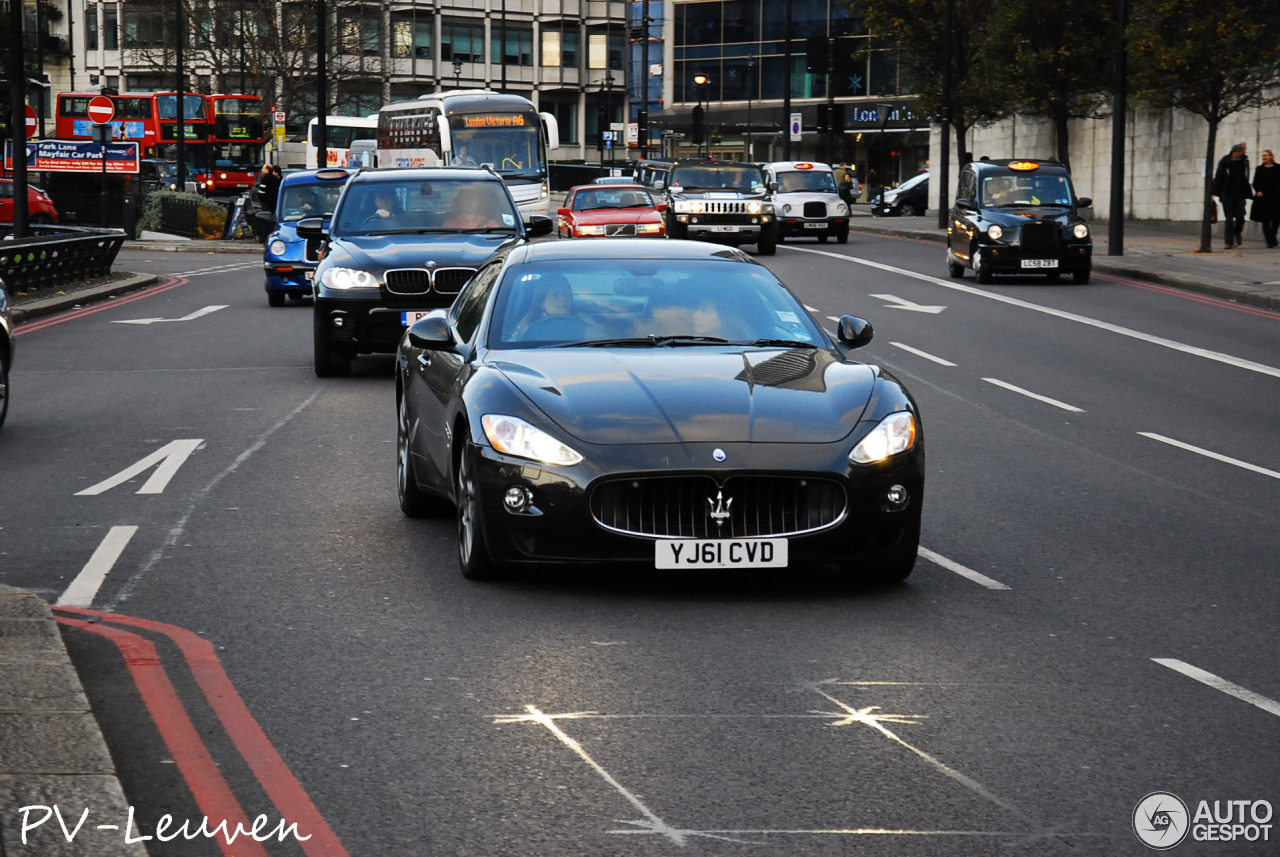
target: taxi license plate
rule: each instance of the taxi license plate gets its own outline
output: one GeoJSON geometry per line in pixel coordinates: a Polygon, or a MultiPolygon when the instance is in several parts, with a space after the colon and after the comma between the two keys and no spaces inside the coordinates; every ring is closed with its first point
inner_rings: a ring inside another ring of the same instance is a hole
{"type": "Polygon", "coordinates": [[[788,567],[788,543],[786,539],[723,539],[711,540],[667,539],[655,541],[655,565],[656,569],[745,568],[759,568],[788,567]]]}
{"type": "Polygon", "coordinates": [[[712,226],[710,231],[717,232],[739,232],[739,227],[735,225],[729,225],[727,226],[712,226]]]}
{"type": "Polygon", "coordinates": [[[1023,259],[1020,266],[1025,269],[1032,268],[1058,268],[1058,260],[1054,259],[1023,259]]]}
{"type": "Polygon", "coordinates": [[[413,324],[422,318],[426,317],[429,313],[429,311],[407,311],[402,313],[402,324],[407,327],[413,324]]]}
{"type": "Polygon", "coordinates": [[[826,223],[805,223],[803,228],[810,229],[822,229],[826,228],[826,223]]]}

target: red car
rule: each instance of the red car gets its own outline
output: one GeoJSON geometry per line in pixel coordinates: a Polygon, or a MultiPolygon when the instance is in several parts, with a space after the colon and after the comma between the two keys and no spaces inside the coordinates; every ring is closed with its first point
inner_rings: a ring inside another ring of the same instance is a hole
{"type": "Polygon", "coordinates": [[[666,207],[665,203],[655,203],[647,188],[637,184],[593,185],[576,186],[569,193],[564,208],[559,209],[559,237],[621,237],[626,236],[665,237],[665,225],[662,214],[666,207]]]}
{"type": "MultiPolygon", "coordinates": [[[[28,224],[52,224],[58,222],[58,215],[52,200],[45,191],[32,185],[28,185],[28,224]]],[[[12,179],[0,179],[0,223],[12,224],[14,217],[14,184],[12,179]]]]}

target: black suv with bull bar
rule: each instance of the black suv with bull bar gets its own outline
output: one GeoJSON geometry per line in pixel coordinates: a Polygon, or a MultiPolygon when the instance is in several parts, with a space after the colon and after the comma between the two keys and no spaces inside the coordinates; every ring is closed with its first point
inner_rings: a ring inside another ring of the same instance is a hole
{"type": "Polygon", "coordinates": [[[667,204],[667,234],[669,238],[703,240],[734,245],[755,244],[759,255],[772,255],[776,253],[778,230],[771,193],[774,189],[767,185],[764,172],[758,165],[708,159],[689,159],[672,162],[668,181],[661,188],[667,204]]]}

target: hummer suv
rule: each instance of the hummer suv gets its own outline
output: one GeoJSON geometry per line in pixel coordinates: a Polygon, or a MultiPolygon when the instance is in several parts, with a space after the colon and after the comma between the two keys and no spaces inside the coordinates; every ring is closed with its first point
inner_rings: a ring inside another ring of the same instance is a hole
{"type": "Polygon", "coordinates": [[[763,170],[758,165],[706,159],[676,160],[672,165],[668,182],[661,188],[667,204],[667,234],[670,238],[702,240],[735,245],[755,244],[759,255],[775,255],[778,236],[778,226],[771,197],[772,188],[767,184],[763,170]]]}

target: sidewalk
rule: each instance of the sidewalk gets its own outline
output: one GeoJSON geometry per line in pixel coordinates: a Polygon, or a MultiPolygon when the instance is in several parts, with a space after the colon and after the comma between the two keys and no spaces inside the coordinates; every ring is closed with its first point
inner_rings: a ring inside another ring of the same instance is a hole
{"type": "MultiPolygon", "coordinates": [[[[1215,223],[1211,253],[1203,254],[1196,252],[1200,244],[1199,224],[1129,221],[1125,223],[1123,240],[1124,256],[1108,256],[1108,222],[1093,220],[1089,222],[1094,242],[1093,267],[1095,272],[1133,278],[1280,311],[1280,249],[1267,249],[1261,239],[1246,239],[1243,247],[1229,251],[1222,251],[1221,226],[1215,223]]],[[[938,228],[936,214],[920,217],[871,217],[863,209],[851,219],[852,232],[885,234],[946,243],[945,229],[938,228]]],[[[938,276],[947,277],[940,247],[938,255],[938,276]]]]}

